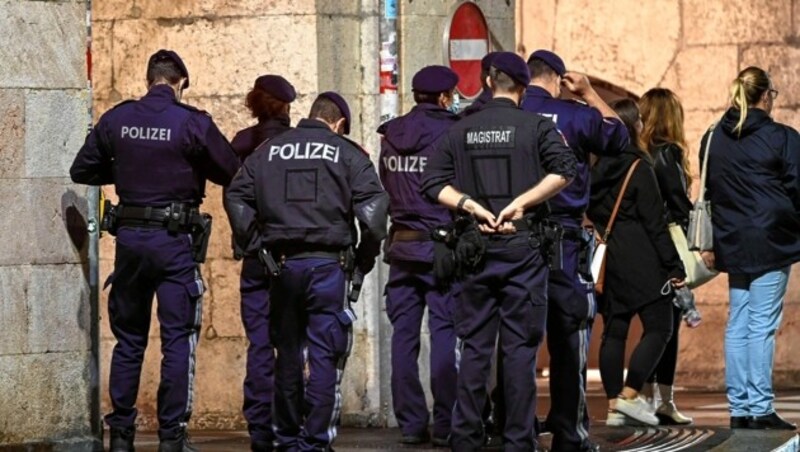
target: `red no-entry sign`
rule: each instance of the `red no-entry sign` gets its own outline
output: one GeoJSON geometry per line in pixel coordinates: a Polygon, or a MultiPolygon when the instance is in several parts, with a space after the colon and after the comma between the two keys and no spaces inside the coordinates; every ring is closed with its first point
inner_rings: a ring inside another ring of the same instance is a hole
{"type": "Polygon", "coordinates": [[[480,78],[481,67],[480,60],[489,52],[489,31],[487,23],[481,9],[474,2],[468,1],[459,5],[452,14],[450,23],[445,29],[445,52],[450,68],[459,75],[459,82],[457,86],[457,90],[461,96],[471,99],[479,95],[482,89],[480,78]]]}

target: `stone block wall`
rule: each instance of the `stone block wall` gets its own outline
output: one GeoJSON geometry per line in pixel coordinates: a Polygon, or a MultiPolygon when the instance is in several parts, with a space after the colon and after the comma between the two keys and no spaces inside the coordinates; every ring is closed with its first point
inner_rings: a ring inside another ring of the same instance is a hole
{"type": "MultiPolygon", "coordinates": [[[[204,0],[188,2],[97,0],[92,5],[95,119],[119,101],[144,94],[145,65],[150,54],[160,48],[172,48],[183,57],[190,73],[192,87],[184,93],[186,102],[208,110],[228,137],[252,123],[244,107],[244,97],[257,75],[270,72],[281,74],[294,84],[300,96],[292,107],[293,122],[306,115],[315,95],[324,90],[338,90],[348,101],[353,112],[352,138],[362,143],[375,159],[380,145],[375,131],[379,125],[378,68],[380,6],[379,0],[276,0],[262,1],[204,0]]],[[[221,189],[210,186],[203,206],[216,217],[207,263],[202,268],[207,287],[203,315],[202,338],[199,345],[193,426],[200,428],[243,428],[241,384],[243,380],[247,344],[240,318],[238,286],[239,263],[232,259],[229,247],[230,230],[221,203],[221,189]]],[[[354,349],[345,374],[343,422],[360,425],[385,425],[390,419],[388,339],[391,333],[383,306],[383,284],[389,272],[381,265],[371,273],[356,309],[359,319],[355,325],[354,349]]],[[[412,72],[427,64],[443,64],[441,41],[445,19],[456,0],[436,1],[403,0],[398,2],[401,18],[399,41],[404,45],[401,94],[408,94],[412,72]],[[419,39],[438,43],[430,47],[419,39]]],[[[154,428],[159,355],[158,326],[154,319],[138,404],[143,428],[154,428]]],[[[492,27],[504,48],[514,48],[512,0],[479,0],[492,27]]],[[[103,389],[108,386],[108,365],[114,341],[106,316],[107,291],[101,294],[100,315],[103,389]]],[[[113,237],[101,238],[101,281],[111,272],[114,254],[113,237]]],[[[110,409],[104,389],[103,411],[110,409]]]]}
{"type": "MultiPolygon", "coordinates": [[[[753,64],[769,71],[780,94],[773,113],[775,120],[800,128],[800,96],[798,71],[800,63],[800,9],[798,0],[660,0],[644,2],[629,0],[598,2],[590,0],[517,0],[517,50],[526,56],[538,48],[552,49],[562,56],[568,69],[584,72],[627,89],[639,95],[653,87],[668,87],[680,96],[685,112],[685,127],[695,180],[694,196],[699,185],[698,156],[700,138],[707,128],[722,115],[728,105],[728,86],[741,69],[753,64]]],[[[723,340],[728,308],[727,279],[724,274],[696,292],[705,323],[696,330],[682,329],[681,335],[678,385],[724,388],[723,374],[724,364],[723,340]]],[[[775,360],[775,381],[778,386],[792,385],[800,375],[800,358],[790,350],[800,337],[797,316],[800,306],[800,267],[795,266],[787,294],[782,328],[779,332],[775,360]]]]}
{"type": "Polygon", "coordinates": [[[86,71],[87,1],[4,1],[0,3],[0,115],[0,203],[3,207],[0,226],[0,328],[3,332],[0,358],[0,445],[34,443],[90,450],[99,427],[97,358],[92,339],[95,327],[90,297],[89,238],[87,232],[87,187],[72,185],[67,171],[86,133],[91,102],[86,71]]]}

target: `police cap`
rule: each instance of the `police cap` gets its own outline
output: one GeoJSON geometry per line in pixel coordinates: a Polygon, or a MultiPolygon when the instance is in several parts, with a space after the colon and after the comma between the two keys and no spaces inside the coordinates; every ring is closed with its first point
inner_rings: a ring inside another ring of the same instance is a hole
{"type": "Polygon", "coordinates": [[[345,120],[344,129],[344,134],[346,135],[350,133],[351,115],[350,110],[347,103],[343,97],[337,93],[332,91],[322,92],[324,93],[319,94],[319,97],[323,97],[329,100],[335,104],[339,109],[343,116],[345,120]]]}
{"type": "Polygon", "coordinates": [[[492,62],[494,58],[499,52],[488,52],[481,60],[481,67],[482,71],[487,72],[488,72],[492,64],[492,62]]]}
{"type": "Polygon", "coordinates": [[[151,55],[148,63],[148,67],[160,61],[168,60],[174,62],[178,67],[181,74],[185,79],[185,81],[182,87],[184,90],[190,86],[189,81],[189,76],[188,71],[184,63],[177,53],[171,50],[161,49],[151,55]]]}
{"type": "Polygon", "coordinates": [[[536,51],[531,54],[528,60],[529,64],[532,60],[537,59],[542,60],[543,62],[553,69],[556,74],[563,77],[566,72],[566,68],[564,63],[562,59],[556,54],[550,51],[541,49],[536,51]]]}
{"type": "Polygon", "coordinates": [[[448,67],[437,65],[431,65],[423,68],[415,74],[412,80],[412,88],[414,92],[433,93],[449,92],[454,89],[459,80],[458,75],[448,67]]]}
{"type": "Polygon", "coordinates": [[[523,86],[527,86],[529,83],[531,78],[528,66],[522,58],[513,52],[498,52],[492,60],[491,66],[504,73],[523,86]]]}
{"type": "Polygon", "coordinates": [[[255,81],[254,88],[259,89],[271,95],[275,98],[283,102],[290,103],[296,99],[296,91],[292,84],[290,83],[284,78],[278,75],[270,75],[272,74],[259,76],[255,81]]]}

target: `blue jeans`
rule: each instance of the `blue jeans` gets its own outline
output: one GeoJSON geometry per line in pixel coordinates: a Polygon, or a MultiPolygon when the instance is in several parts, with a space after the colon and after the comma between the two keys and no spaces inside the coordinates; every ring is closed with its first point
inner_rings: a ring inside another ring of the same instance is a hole
{"type": "Polygon", "coordinates": [[[727,394],[731,416],[761,416],[773,413],[772,373],[775,345],[775,335],[781,321],[784,297],[786,291],[790,267],[761,274],[743,274],[729,275],[730,310],[725,339],[726,377],[727,394]]]}

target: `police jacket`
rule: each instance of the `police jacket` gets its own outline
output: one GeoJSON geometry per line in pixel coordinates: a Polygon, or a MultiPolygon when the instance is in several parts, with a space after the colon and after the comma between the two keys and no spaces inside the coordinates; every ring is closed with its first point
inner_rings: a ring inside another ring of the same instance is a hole
{"type": "Polygon", "coordinates": [[[635,170],[623,197],[607,246],[604,300],[604,310],[606,314],[635,311],[647,304],[663,298],[662,289],[669,279],[685,277],[683,265],[669,234],[664,215],[663,203],[649,155],[630,144],[624,153],[615,157],[601,157],[592,170],[591,201],[587,214],[601,233],[605,231],[626,174],[636,159],[642,160],[635,170]]]}
{"type": "Polygon", "coordinates": [[[449,184],[469,196],[496,215],[514,199],[535,186],[548,173],[557,174],[569,179],[575,176],[576,166],[575,154],[569,149],[551,120],[521,110],[511,99],[497,98],[490,101],[478,112],[459,121],[448,130],[438,145],[437,153],[433,156],[423,177],[422,190],[432,200],[437,200],[442,189],[449,184]]]}
{"type": "MultiPolygon", "coordinates": [[[[277,118],[259,120],[258,124],[239,131],[230,144],[243,163],[258,148],[267,140],[288,130],[291,130],[290,119],[287,115],[277,118]]],[[[254,222],[251,226],[252,233],[251,238],[246,248],[242,249],[237,245],[236,240],[232,240],[232,244],[234,252],[234,257],[238,259],[246,255],[255,256],[261,245],[260,233],[257,229],[257,224],[254,222]]]]}
{"type": "Polygon", "coordinates": [[[689,219],[689,213],[692,207],[692,203],[688,195],[688,178],[683,168],[683,150],[678,146],[672,143],[665,143],[655,146],[652,152],[654,170],[658,181],[660,192],[664,201],[668,222],[673,222],[679,225],[686,231],[689,219]]]}
{"type": "Polygon", "coordinates": [[[177,101],[173,89],[167,85],[155,85],[141,100],[124,102],[103,115],[88,136],[70,168],[72,182],[94,185],[114,184],[122,205],[162,207],[174,202],[183,202],[197,205],[202,202],[206,179],[221,185],[228,185],[240,164],[230,145],[208,114],[177,101]]]}
{"type": "MultiPolygon", "coordinates": [[[[390,198],[389,212],[392,220],[392,231],[413,230],[427,233],[437,226],[448,224],[452,220],[450,212],[447,208],[424,197],[420,191],[421,180],[427,166],[428,161],[435,152],[435,144],[442,135],[459,117],[433,104],[418,104],[407,114],[389,121],[379,127],[378,133],[382,134],[379,172],[381,180],[390,198]]],[[[388,251],[389,259],[423,262],[433,262],[433,243],[428,241],[393,241],[388,251]]]]}
{"type": "Polygon", "coordinates": [[[355,244],[354,219],[359,221],[361,236],[357,251],[358,264],[366,271],[372,268],[375,258],[380,252],[380,242],[386,235],[388,197],[381,185],[374,167],[366,153],[350,141],[332,132],[324,122],[311,119],[302,119],[296,128],[276,136],[246,160],[225,194],[225,206],[237,242],[243,247],[247,245],[254,217],[261,233],[262,245],[272,249],[289,249],[318,250],[341,249],[355,244]]]}
{"type": "Polygon", "coordinates": [[[538,86],[527,86],[525,96],[521,105],[524,110],[539,114],[552,120],[563,134],[567,143],[574,151],[578,160],[576,175],[571,184],[553,197],[550,201],[552,216],[566,225],[577,228],[589,203],[590,166],[589,153],[601,156],[619,155],[629,143],[629,135],[623,123],[615,118],[604,118],[598,110],[578,101],[553,98],[548,91],[538,86]]]}
{"type": "Polygon", "coordinates": [[[232,147],[242,162],[263,142],[281,133],[291,129],[289,116],[282,116],[276,118],[260,119],[256,125],[243,129],[236,134],[231,142],[232,147]]]}
{"type": "MultiPolygon", "coordinates": [[[[800,138],[793,128],[776,122],[763,110],[750,108],[740,135],[733,130],[739,119],[739,109],[730,108],[714,130],[709,152],[706,197],[711,201],[714,245],[717,269],[734,274],[756,274],[781,268],[800,261],[800,138]]],[[[701,155],[705,149],[708,131],[702,139],[701,155]]]]}
{"type": "Polygon", "coordinates": [[[481,93],[472,103],[459,113],[462,118],[469,116],[475,113],[481,109],[486,103],[492,99],[492,93],[489,89],[484,87],[481,93]]]}

